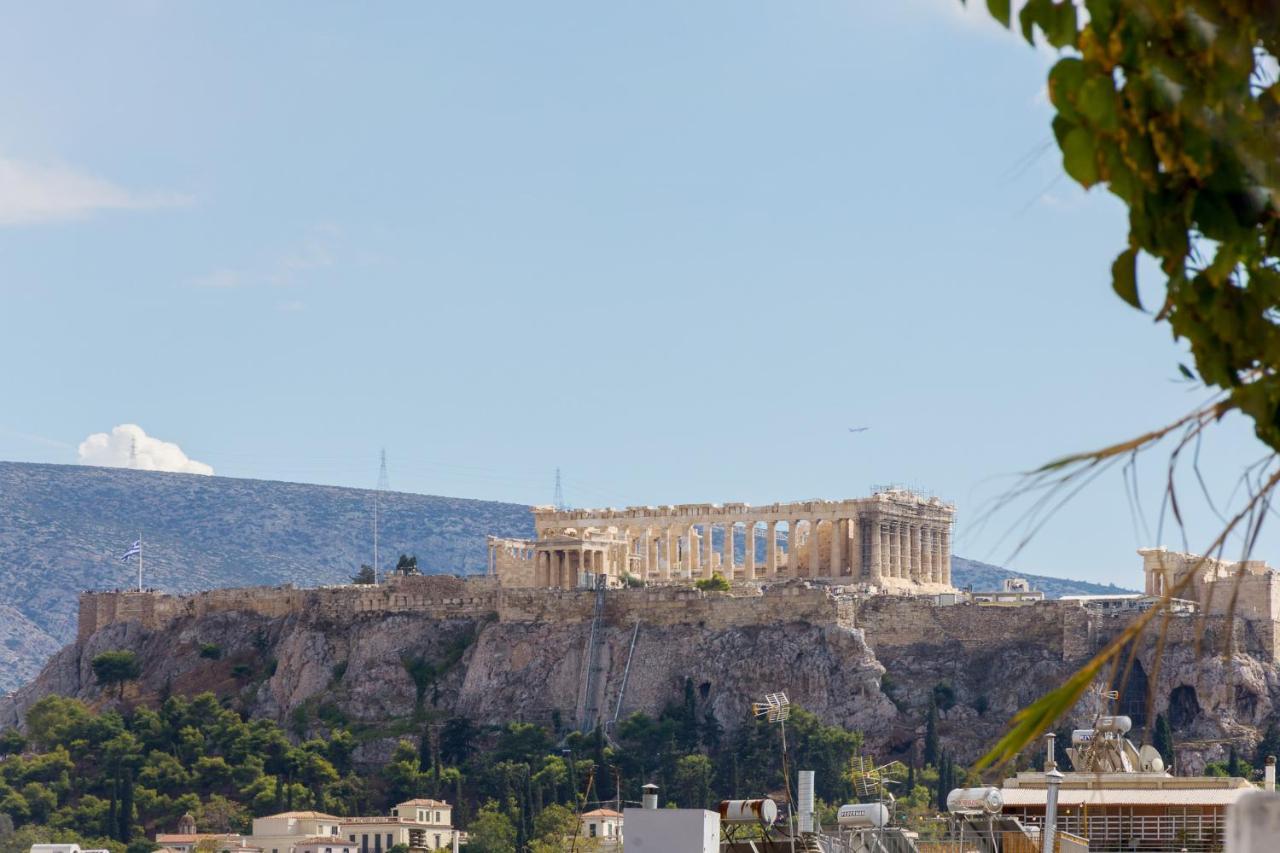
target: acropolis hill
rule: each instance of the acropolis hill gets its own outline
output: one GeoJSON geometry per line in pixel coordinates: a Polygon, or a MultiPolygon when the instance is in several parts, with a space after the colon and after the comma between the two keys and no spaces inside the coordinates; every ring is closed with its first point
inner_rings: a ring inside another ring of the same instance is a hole
{"type": "MultiPolygon", "coordinates": [[[[943,711],[942,739],[957,756],[972,758],[999,733],[1011,714],[1066,677],[1151,603],[1149,597],[1049,601],[1012,583],[1006,590],[959,592],[948,584],[953,507],[936,499],[893,490],[862,499],[746,506],[704,504],[607,510],[534,509],[536,538],[490,537],[490,574],[478,577],[390,576],[377,585],[253,587],[175,595],[153,592],[84,592],[76,642],[57,654],[34,683],[0,700],[0,727],[20,720],[25,709],[48,692],[112,703],[94,681],[89,662],[106,649],[132,649],[144,663],[143,675],[125,691],[129,701],[212,688],[246,713],[306,722],[308,732],[322,735],[328,718],[358,721],[370,733],[361,755],[372,761],[389,751],[415,708],[492,723],[519,719],[568,728],[609,727],[634,711],[659,712],[693,678],[701,705],[730,730],[746,720],[751,699],[778,689],[825,719],[863,731],[872,749],[899,755],[918,739],[933,688],[948,684],[957,702],[943,711]],[[733,579],[729,592],[702,591],[693,584],[717,571],[733,579]]],[[[1143,726],[1148,686],[1154,680],[1155,712],[1168,714],[1183,743],[1185,768],[1219,758],[1228,739],[1247,751],[1280,701],[1277,655],[1280,597],[1275,571],[1258,562],[1235,564],[1146,549],[1133,566],[1152,596],[1190,570],[1199,601],[1181,603],[1169,626],[1163,665],[1155,667],[1154,637],[1140,649],[1120,705],[1143,726]],[[1201,629],[1211,650],[1230,637],[1235,655],[1194,658],[1201,629]]],[[[1092,708],[1081,706],[1072,722],[1086,723],[1092,708]]]]}

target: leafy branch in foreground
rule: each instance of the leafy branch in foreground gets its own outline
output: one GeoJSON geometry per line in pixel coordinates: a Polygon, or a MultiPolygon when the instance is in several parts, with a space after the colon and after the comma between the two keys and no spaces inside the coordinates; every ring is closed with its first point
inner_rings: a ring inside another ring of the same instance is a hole
{"type": "MultiPolygon", "coordinates": [[[[1165,588],[1157,605],[1143,612],[1110,642],[1065,682],[1014,715],[1007,733],[977,762],[976,770],[991,766],[1003,766],[1073,708],[1106,665],[1113,664],[1113,673],[1125,649],[1130,648],[1130,659],[1121,678],[1112,678],[1112,684],[1124,683],[1136,652],[1137,641],[1157,616],[1163,616],[1165,626],[1172,611],[1172,603],[1191,585],[1196,573],[1193,569],[1165,588]]],[[[1255,537],[1271,493],[1280,482],[1280,467],[1269,475],[1243,508],[1225,526],[1209,549],[1209,553],[1220,553],[1228,537],[1243,523],[1248,523],[1250,536],[1255,537]]],[[[1164,630],[1163,625],[1156,657],[1157,666],[1163,648],[1164,630]]],[[[1199,568],[1208,557],[1201,557],[1195,568],[1199,568]]],[[[1086,465],[1093,463],[1092,457],[1086,457],[1086,465]]],[[[1234,598],[1230,612],[1234,611],[1234,598]]]]}
{"type": "MultiPolygon", "coordinates": [[[[1269,473],[1280,452],[1280,82],[1275,78],[1280,47],[1280,0],[1026,0],[1016,18],[1027,42],[1045,41],[1062,54],[1048,75],[1049,96],[1056,113],[1052,126],[1066,173],[1085,189],[1102,184],[1129,208],[1128,242],[1111,266],[1112,289],[1126,304],[1143,311],[1136,271],[1140,252],[1156,260],[1165,281],[1164,298],[1154,318],[1190,347],[1196,370],[1179,363],[1181,375],[1219,390],[1212,401],[1168,426],[1094,452],[1070,455],[1035,470],[1001,502],[1036,496],[1020,521],[1026,526],[1020,548],[1066,500],[1114,464],[1123,463],[1136,484],[1136,455],[1183,431],[1170,457],[1161,522],[1167,509],[1180,529],[1183,521],[1173,478],[1181,455],[1189,446],[1197,452],[1204,429],[1234,410],[1252,419],[1255,434],[1273,452],[1241,475],[1251,497],[1243,510],[1228,522],[1207,553],[1220,554],[1228,537],[1243,524],[1246,555],[1255,543],[1280,472],[1269,473]]],[[[1016,715],[1008,732],[980,762],[980,767],[1007,761],[1071,709],[1108,663],[1117,675],[1124,648],[1130,650],[1125,672],[1132,666],[1139,636],[1160,616],[1157,666],[1173,600],[1191,578],[1190,574],[1062,685],[1016,715]]],[[[1011,0],[986,0],[989,13],[1006,28],[1014,24],[1011,0]]],[[[1195,471],[1201,490],[1209,497],[1196,462],[1195,471]]]]}

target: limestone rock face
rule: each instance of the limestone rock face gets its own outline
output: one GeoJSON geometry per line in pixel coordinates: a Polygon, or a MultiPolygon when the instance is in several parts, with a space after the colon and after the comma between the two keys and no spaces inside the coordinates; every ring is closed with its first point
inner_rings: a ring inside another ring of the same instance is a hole
{"type": "MultiPolygon", "coordinates": [[[[354,613],[341,619],[304,610],[281,616],[233,610],[174,620],[161,628],[145,628],[136,622],[113,623],[58,651],[33,683],[0,699],[0,728],[19,724],[31,704],[50,693],[77,697],[96,707],[159,701],[163,696],[212,690],[238,710],[279,721],[300,737],[323,733],[332,725],[359,723],[369,735],[357,750],[357,761],[382,763],[401,737],[417,738],[414,710],[465,716],[482,725],[521,720],[572,729],[584,718],[610,723],[638,711],[654,714],[681,700],[686,677],[692,680],[701,714],[710,710],[728,733],[750,719],[750,703],[778,690],[825,721],[863,732],[868,749],[880,756],[917,757],[930,698],[938,699],[943,747],[960,761],[974,760],[1003,732],[1011,715],[1063,680],[1107,639],[1032,609],[1013,615],[985,609],[931,608],[888,601],[858,612],[859,629],[840,622],[779,621],[745,625],[705,619],[705,601],[688,602],[693,617],[656,624],[604,617],[591,655],[591,622],[578,619],[504,621],[480,617],[442,619],[420,612],[354,613]],[[143,663],[143,675],[118,697],[95,684],[92,658],[114,648],[133,650],[143,663]],[[1063,643],[1064,630],[1089,641],[1063,643]]],[[[1198,657],[1192,620],[1170,634],[1161,666],[1155,666],[1153,637],[1135,659],[1134,678],[1153,687],[1154,712],[1165,714],[1173,725],[1181,772],[1199,772],[1206,762],[1225,760],[1228,740],[1246,760],[1280,706],[1280,669],[1238,628],[1230,658],[1220,655],[1221,637],[1210,635],[1198,657]]],[[[1063,724],[1085,728],[1099,708],[1085,700],[1063,724]]]]}
{"type": "MultiPolygon", "coordinates": [[[[494,724],[520,719],[570,727],[585,713],[607,722],[641,710],[655,715],[669,703],[680,701],[686,678],[693,678],[701,702],[730,732],[749,717],[749,703],[779,689],[827,721],[866,731],[869,741],[881,740],[898,724],[899,712],[878,687],[884,671],[856,629],[798,623],[712,629],[693,625],[602,628],[590,701],[584,677],[590,624],[439,620],[412,613],[359,615],[345,622],[294,615],[272,618],[249,613],[223,612],[149,631],[133,623],[113,624],[60,651],[32,684],[0,699],[0,726],[18,724],[29,705],[48,694],[71,695],[99,707],[159,700],[165,695],[215,691],[246,712],[295,726],[299,707],[308,711],[309,731],[323,731],[326,713],[374,725],[410,718],[417,705],[494,724]],[[141,679],[125,686],[123,700],[94,683],[92,657],[115,648],[133,650],[144,664],[141,679]]],[[[376,761],[390,746],[373,742],[362,747],[361,755],[376,761]]]]}

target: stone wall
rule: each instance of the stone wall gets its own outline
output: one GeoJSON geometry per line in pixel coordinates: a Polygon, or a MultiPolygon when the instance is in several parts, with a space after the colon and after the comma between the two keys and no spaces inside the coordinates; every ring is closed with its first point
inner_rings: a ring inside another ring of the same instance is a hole
{"type": "Polygon", "coordinates": [[[936,606],[926,598],[877,596],[861,600],[855,609],[854,624],[864,630],[868,644],[874,651],[920,644],[957,646],[965,651],[1022,645],[1050,648],[1064,660],[1078,659],[1092,650],[1096,638],[1091,626],[1094,617],[1076,603],[1049,601],[1015,607],[1003,607],[968,604],[936,606]]]}
{"type": "MultiPolygon", "coordinates": [[[[1128,624],[1133,614],[1104,615],[1090,612],[1075,602],[1047,601],[1015,607],[971,605],[936,606],[930,598],[886,595],[860,596],[801,580],[760,586],[742,585],[730,593],[706,592],[680,584],[609,590],[605,598],[604,622],[610,626],[630,626],[637,622],[656,627],[688,625],[716,630],[741,627],[794,623],[862,629],[872,650],[899,649],[921,644],[955,647],[966,652],[1033,645],[1049,650],[1062,661],[1080,660],[1094,653],[1128,624]]],[[[78,638],[82,642],[95,632],[115,623],[137,623],[154,631],[180,619],[196,619],[216,613],[240,612],[275,618],[299,613],[343,622],[367,614],[416,613],[432,619],[495,619],[504,623],[565,624],[589,622],[595,612],[596,592],[572,589],[510,588],[491,577],[414,576],[392,578],[380,586],[347,585],[312,589],[265,587],[214,590],[181,596],[152,592],[86,592],[81,595],[78,638]]],[[[1280,639],[1280,623],[1267,619],[1239,619],[1232,639],[1236,648],[1274,661],[1280,639]]],[[[1193,614],[1173,617],[1168,641],[1193,643],[1206,621],[1193,614]]],[[[1208,616],[1216,631],[1226,631],[1226,616],[1208,616]]]]}

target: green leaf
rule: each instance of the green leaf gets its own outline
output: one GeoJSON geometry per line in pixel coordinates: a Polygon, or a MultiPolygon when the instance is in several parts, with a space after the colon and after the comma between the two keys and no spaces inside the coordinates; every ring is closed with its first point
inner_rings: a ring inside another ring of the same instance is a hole
{"type": "Polygon", "coordinates": [[[1056,3],[1053,8],[1053,13],[1045,34],[1053,46],[1059,48],[1074,46],[1076,41],[1077,33],[1077,22],[1076,9],[1072,0],[1064,0],[1064,2],[1056,3]]]}
{"type": "Polygon", "coordinates": [[[1052,0],[1028,0],[1019,13],[1019,20],[1023,36],[1028,43],[1034,46],[1034,29],[1037,25],[1043,30],[1047,29],[1049,17],[1052,13],[1052,0]]]}
{"type": "Polygon", "coordinates": [[[1094,141],[1090,132],[1083,128],[1077,127],[1067,133],[1061,143],[1064,167],[1068,174],[1085,188],[1089,188],[1098,182],[1099,178],[1095,155],[1094,141]]]}
{"type": "Polygon", "coordinates": [[[1011,22],[1011,4],[1010,0],[987,0],[988,9],[993,18],[994,18],[1004,26],[1008,28],[1011,22]]]}
{"type": "Polygon", "coordinates": [[[1137,248],[1131,247],[1118,256],[1112,266],[1113,289],[1126,303],[1139,310],[1143,311],[1138,292],[1136,278],[1136,264],[1137,248]]]}
{"type": "Polygon", "coordinates": [[[1086,66],[1082,60],[1071,56],[1058,61],[1049,72],[1048,83],[1050,100],[1059,113],[1068,118],[1074,118],[1079,116],[1076,105],[1080,90],[1088,76],[1086,66]]]}
{"type": "Polygon", "coordinates": [[[1114,0],[1086,0],[1085,5],[1089,13],[1090,25],[1096,34],[1103,35],[1109,34],[1113,26],[1115,17],[1114,6],[1114,0]]]}
{"type": "Polygon", "coordinates": [[[1118,114],[1113,79],[1105,74],[1093,74],[1079,88],[1076,99],[1079,110],[1096,127],[1107,130],[1114,130],[1118,125],[1118,114]]]}

